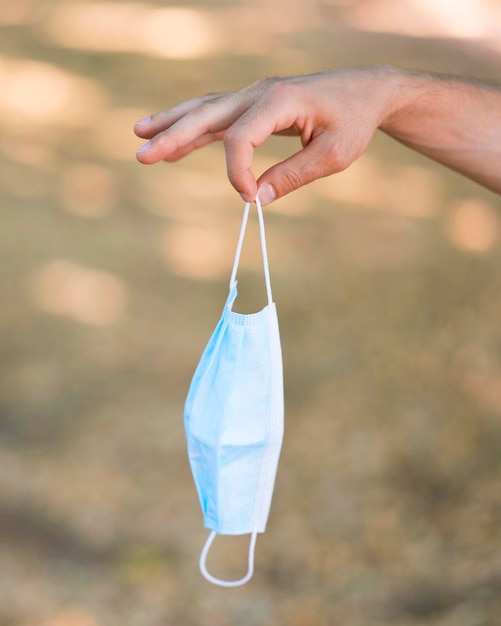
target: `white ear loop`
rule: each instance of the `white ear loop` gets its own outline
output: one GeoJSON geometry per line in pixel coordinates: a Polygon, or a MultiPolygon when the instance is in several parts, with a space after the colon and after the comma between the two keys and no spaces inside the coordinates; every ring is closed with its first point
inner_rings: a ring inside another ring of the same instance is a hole
{"type": "Polygon", "coordinates": [[[201,553],[199,563],[200,570],[203,576],[210,582],[217,585],[225,587],[234,587],[242,585],[249,581],[252,578],[254,569],[254,556],[257,533],[256,531],[252,532],[249,546],[248,567],[247,573],[243,578],[233,581],[222,580],[211,575],[206,568],[206,562],[207,556],[215,537],[217,533],[212,531],[206,541],[201,553]]]}
{"type": "MultiPolygon", "coordinates": [[[[268,302],[269,306],[273,302],[267,252],[262,206],[257,196],[255,202],[257,207],[260,235],[263,263],[265,280],[268,302]]],[[[236,285],[236,276],[240,258],[242,246],[247,224],[250,206],[250,203],[246,203],[244,209],[244,213],[236,251],[234,263],[230,280],[230,289],[236,285]]]]}

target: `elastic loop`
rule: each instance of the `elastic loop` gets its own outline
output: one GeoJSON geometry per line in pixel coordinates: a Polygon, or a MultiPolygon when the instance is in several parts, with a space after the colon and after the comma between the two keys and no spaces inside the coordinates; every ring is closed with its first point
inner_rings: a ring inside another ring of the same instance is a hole
{"type": "Polygon", "coordinates": [[[234,263],[230,280],[230,291],[236,283],[236,276],[240,258],[243,241],[247,224],[250,206],[250,203],[245,203],[244,211],[241,228],[238,241],[237,246],[234,263]]]}
{"type": "Polygon", "coordinates": [[[257,207],[260,231],[261,244],[263,260],[264,271],[267,294],[268,300],[268,304],[271,305],[273,300],[272,299],[271,284],[269,270],[266,242],[262,206],[258,197],[256,196],[255,202],[257,207]]]}
{"type": "MultiPolygon", "coordinates": [[[[267,252],[262,206],[257,196],[255,202],[257,207],[260,235],[263,263],[265,280],[268,302],[269,306],[273,303],[267,252]]],[[[236,276],[240,258],[243,241],[247,225],[250,206],[250,203],[246,203],[245,205],[243,218],[236,251],[234,263],[230,280],[230,291],[236,284],[236,276]]]]}
{"type": "Polygon", "coordinates": [[[217,585],[225,587],[234,587],[242,585],[249,581],[252,578],[254,569],[254,555],[257,536],[257,532],[252,532],[249,546],[248,567],[247,574],[241,579],[233,581],[228,581],[216,578],[209,573],[206,567],[206,562],[207,556],[215,537],[217,533],[212,531],[206,541],[203,548],[200,556],[199,565],[202,575],[210,582],[217,585]]]}

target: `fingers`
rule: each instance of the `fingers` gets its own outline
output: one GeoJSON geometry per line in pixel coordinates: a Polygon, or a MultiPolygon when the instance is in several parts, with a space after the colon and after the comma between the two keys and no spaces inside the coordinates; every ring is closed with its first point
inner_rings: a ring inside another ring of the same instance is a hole
{"type": "Polygon", "coordinates": [[[193,99],[137,123],[134,129],[137,135],[150,141],[136,152],[138,160],[147,165],[161,160],[175,161],[214,141],[222,139],[225,147],[228,177],[231,183],[246,201],[253,201],[258,191],[262,203],[267,204],[316,179],[345,169],[361,152],[374,129],[365,129],[361,134],[353,131],[353,124],[344,123],[332,114],[331,100],[322,106],[311,95],[311,86],[307,90],[286,80],[272,79],[258,82],[238,92],[212,95],[193,99]],[[269,169],[256,181],[252,168],[254,150],[273,134],[299,134],[304,147],[301,151],[269,169]]]}
{"type": "Polygon", "coordinates": [[[185,156],[194,150],[218,139],[223,139],[225,145],[228,175],[231,183],[247,202],[255,199],[257,191],[256,180],[251,170],[254,148],[262,143],[273,133],[287,131],[293,126],[295,119],[294,108],[286,105],[279,99],[257,97],[249,88],[240,92],[208,96],[204,98],[191,100],[136,124],[135,133],[152,140],[137,151],[137,158],[141,163],[150,164],[163,160],[175,161],[185,156]]]}
{"type": "Polygon", "coordinates": [[[136,157],[142,164],[152,164],[164,160],[170,162],[175,161],[190,153],[195,149],[203,146],[222,137],[223,129],[220,130],[216,127],[212,128],[205,124],[197,125],[189,120],[186,115],[168,129],[157,134],[146,144],[136,151],[136,157]]]}
{"type": "Polygon", "coordinates": [[[305,148],[283,161],[275,165],[262,174],[257,181],[260,201],[265,205],[319,178],[342,171],[350,165],[353,159],[351,153],[344,148],[341,134],[333,131],[325,131],[312,140],[305,148]]]}
{"type": "Polygon", "coordinates": [[[159,133],[165,130],[171,126],[181,118],[204,103],[217,98],[224,94],[212,94],[205,96],[188,100],[177,105],[166,111],[160,112],[137,122],[134,127],[134,131],[137,136],[146,139],[150,139],[159,133]]]}
{"type": "Polygon", "coordinates": [[[248,108],[246,103],[239,93],[214,96],[208,96],[197,102],[185,103],[165,113],[153,117],[152,121],[143,123],[147,130],[143,134],[152,135],[151,140],[137,151],[137,157],[140,162],[147,164],[155,163],[161,160],[176,160],[175,155],[189,152],[191,147],[199,141],[205,142],[202,138],[208,135],[214,137],[219,136],[248,108]]]}
{"type": "Polygon", "coordinates": [[[207,134],[184,146],[172,152],[162,160],[169,162],[175,162],[188,155],[192,152],[213,142],[222,140],[223,137],[223,133],[210,133],[212,134],[207,134]]]}
{"type": "Polygon", "coordinates": [[[252,169],[254,149],[266,141],[271,135],[293,127],[296,115],[294,107],[283,101],[265,100],[257,102],[251,107],[225,132],[223,140],[225,147],[228,177],[232,185],[241,195],[245,201],[253,201],[257,193],[257,184],[252,169]]]}

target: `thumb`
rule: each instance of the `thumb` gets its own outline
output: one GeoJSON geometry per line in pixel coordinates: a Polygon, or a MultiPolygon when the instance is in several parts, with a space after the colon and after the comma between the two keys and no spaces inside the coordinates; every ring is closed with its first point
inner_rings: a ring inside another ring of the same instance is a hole
{"type": "Polygon", "coordinates": [[[352,159],[347,158],[346,151],[336,144],[336,134],[325,132],[315,138],[304,148],[287,159],[273,166],[261,175],[257,181],[259,199],[263,205],[267,204],[319,178],[341,171],[350,165],[352,159]]]}

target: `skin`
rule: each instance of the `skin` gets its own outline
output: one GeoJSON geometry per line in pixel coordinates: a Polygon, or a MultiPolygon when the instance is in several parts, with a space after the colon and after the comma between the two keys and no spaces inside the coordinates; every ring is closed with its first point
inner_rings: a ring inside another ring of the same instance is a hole
{"type": "Polygon", "coordinates": [[[262,79],[236,92],[210,95],[189,100],[137,123],[134,130],[139,137],[151,140],[137,151],[137,159],[142,163],[173,162],[214,141],[222,140],[225,148],[228,176],[231,183],[246,201],[254,200],[258,192],[262,203],[267,204],[316,179],[343,171],[364,152],[378,129],[411,148],[466,176],[497,193],[501,193],[501,86],[445,77],[410,72],[390,67],[374,67],[331,71],[297,76],[262,79]],[[256,180],[251,168],[254,150],[273,134],[300,136],[302,149],[266,171],[256,180]]]}

